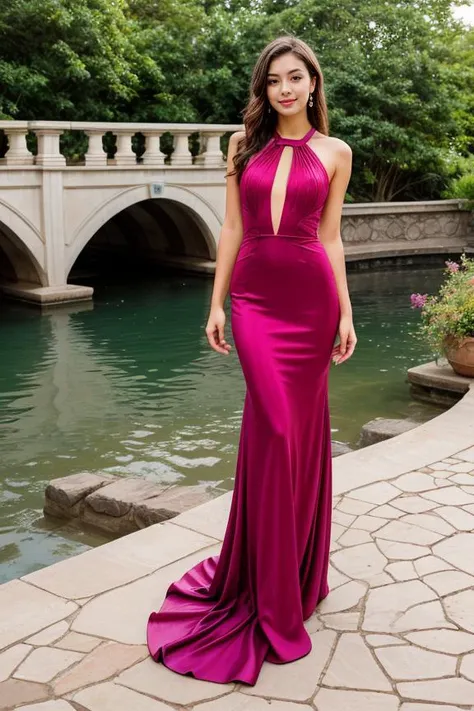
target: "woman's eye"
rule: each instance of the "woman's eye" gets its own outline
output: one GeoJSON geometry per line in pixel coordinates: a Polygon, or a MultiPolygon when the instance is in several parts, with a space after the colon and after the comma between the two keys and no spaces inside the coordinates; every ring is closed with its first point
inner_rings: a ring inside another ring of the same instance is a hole
{"type": "MultiPolygon", "coordinates": [[[[269,81],[268,79],[268,85],[273,84],[277,81],[274,79],[270,79],[269,81]]],[[[303,78],[300,76],[293,76],[292,79],[300,80],[303,78]]]]}

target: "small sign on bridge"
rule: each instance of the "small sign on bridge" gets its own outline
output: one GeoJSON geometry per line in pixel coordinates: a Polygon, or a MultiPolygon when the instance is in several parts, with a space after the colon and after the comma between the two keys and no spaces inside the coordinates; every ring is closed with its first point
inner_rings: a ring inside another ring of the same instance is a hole
{"type": "Polygon", "coordinates": [[[154,182],[156,183],[152,183],[149,185],[150,191],[150,197],[154,198],[162,196],[164,192],[164,182],[154,182]]]}

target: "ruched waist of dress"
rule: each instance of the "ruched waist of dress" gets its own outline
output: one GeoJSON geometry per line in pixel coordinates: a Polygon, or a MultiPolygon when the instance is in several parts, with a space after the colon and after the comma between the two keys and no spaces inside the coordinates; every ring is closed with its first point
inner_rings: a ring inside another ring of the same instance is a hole
{"type": "Polygon", "coordinates": [[[257,243],[261,240],[266,240],[271,239],[276,241],[281,240],[297,242],[300,244],[310,244],[323,245],[318,234],[312,235],[303,234],[299,235],[293,233],[291,234],[280,234],[276,236],[275,234],[269,232],[267,233],[248,233],[244,234],[241,244],[241,248],[246,244],[253,244],[257,243]]]}

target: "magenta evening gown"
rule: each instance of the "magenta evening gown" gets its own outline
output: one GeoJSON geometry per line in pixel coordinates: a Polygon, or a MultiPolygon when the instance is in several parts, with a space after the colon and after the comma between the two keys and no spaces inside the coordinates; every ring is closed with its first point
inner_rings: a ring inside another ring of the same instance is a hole
{"type": "Polygon", "coordinates": [[[179,673],[214,682],[241,682],[255,686],[263,661],[282,664],[308,655],[313,644],[303,622],[310,617],[319,602],[328,595],[328,571],[332,501],[331,435],[328,402],[328,374],[339,323],[340,309],[335,279],[327,254],[318,236],[318,223],[329,189],[328,173],[308,141],[315,131],[314,127],[301,139],[287,139],[276,133],[247,163],[240,184],[244,236],[230,280],[231,320],[234,342],[247,386],[245,397],[230,514],[220,554],[203,560],[170,585],[159,611],[150,613],[147,630],[148,649],[154,660],[179,673]]]}

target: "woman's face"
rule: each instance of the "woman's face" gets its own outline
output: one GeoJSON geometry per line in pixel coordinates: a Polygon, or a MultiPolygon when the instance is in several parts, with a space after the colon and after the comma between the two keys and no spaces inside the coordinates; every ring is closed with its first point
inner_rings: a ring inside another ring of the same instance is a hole
{"type": "Polygon", "coordinates": [[[309,95],[315,88],[315,80],[311,79],[304,62],[292,53],[288,52],[276,58],[270,63],[267,78],[267,97],[272,107],[279,113],[283,115],[292,115],[306,109],[309,95]]]}

